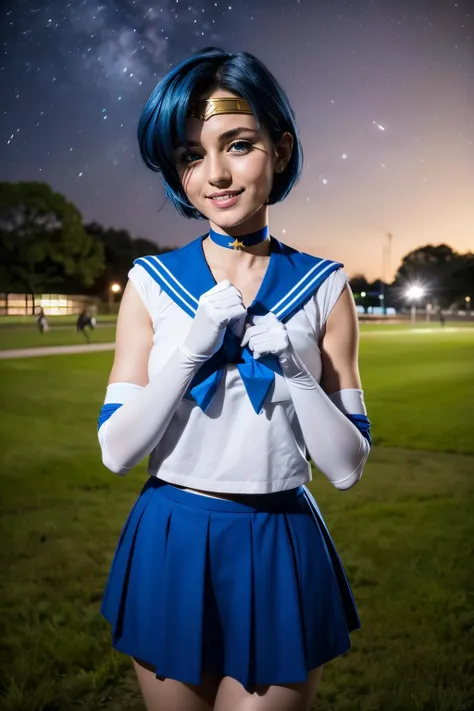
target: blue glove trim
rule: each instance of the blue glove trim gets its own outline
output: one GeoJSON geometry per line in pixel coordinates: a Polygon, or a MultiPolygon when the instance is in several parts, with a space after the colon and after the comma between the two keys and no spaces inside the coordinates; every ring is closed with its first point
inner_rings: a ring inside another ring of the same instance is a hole
{"type": "Polygon", "coordinates": [[[372,444],[372,440],[370,430],[371,424],[367,416],[360,414],[345,414],[350,420],[358,429],[365,438],[366,438],[370,445],[372,444]]]}
{"type": "Polygon", "coordinates": [[[111,416],[117,409],[121,407],[123,403],[110,403],[102,406],[99,416],[98,423],[98,431],[102,424],[111,417],[111,416]]]}

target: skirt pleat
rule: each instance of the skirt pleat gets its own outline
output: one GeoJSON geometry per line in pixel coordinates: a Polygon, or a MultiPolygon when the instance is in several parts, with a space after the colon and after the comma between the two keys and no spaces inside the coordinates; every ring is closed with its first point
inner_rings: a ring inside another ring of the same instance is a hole
{"type": "Polygon", "coordinates": [[[248,515],[234,514],[224,511],[216,516],[211,516],[209,548],[209,561],[207,585],[209,607],[206,616],[206,636],[211,629],[210,637],[205,641],[207,658],[210,668],[219,674],[231,676],[235,678],[247,678],[251,672],[248,651],[252,645],[252,619],[254,614],[252,597],[253,577],[251,534],[251,523],[248,515]],[[243,654],[235,654],[235,649],[246,650],[243,654]]]}
{"type": "Polygon", "coordinates": [[[344,607],[347,621],[350,631],[360,628],[360,621],[354,601],[354,597],[341,560],[338,554],[322,515],[318,506],[310,491],[304,485],[302,493],[305,499],[324,540],[325,546],[331,561],[333,570],[336,577],[339,590],[344,607]]]}
{"type": "Polygon", "coordinates": [[[251,683],[271,684],[273,679],[291,678],[295,681],[305,681],[307,673],[298,585],[293,556],[289,545],[285,512],[278,516],[270,513],[252,515],[254,566],[254,610],[255,652],[256,658],[255,675],[259,682],[251,681],[251,683]]]}
{"type": "Polygon", "coordinates": [[[245,497],[245,503],[208,497],[184,491],[154,477],[150,477],[127,518],[117,545],[100,611],[111,624],[113,648],[154,665],[156,675],[198,685],[204,672],[233,677],[245,686],[304,682],[310,670],[346,652],[351,646],[349,632],[361,627],[352,592],[341,562],[316,502],[304,485],[291,491],[245,497]]]}
{"type": "Polygon", "coordinates": [[[298,575],[303,593],[301,599],[301,610],[304,621],[304,633],[308,649],[307,669],[312,669],[346,652],[351,646],[348,634],[350,630],[343,603],[343,599],[331,561],[322,535],[314,537],[314,520],[309,516],[288,517],[298,569],[298,575]],[[310,593],[317,590],[317,594],[310,593]]]}
{"type": "Polygon", "coordinates": [[[140,518],[153,494],[153,489],[146,490],[144,488],[129,514],[120,535],[104,593],[101,610],[107,610],[107,618],[113,625],[113,637],[121,637],[121,621],[123,617],[120,613],[127,596],[127,571],[132,557],[131,552],[140,518]],[[117,581],[121,582],[117,586],[117,581]]]}
{"type": "Polygon", "coordinates": [[[182,681],[195,680],[190,683],[199,683],[202,669],[202,656],[204,589],[209,521],[209,514],[204,510],[196,510],[182,505],[173,509],[163,570],[165,583],[164,589],[163,612],[161,616],[162,633],[157,636],[154,661],[164,676],[182,681]]]}
{"type": "Polygon", "coordinates": [[[160,516],[155,515],[154,499],[146,515],[142,515],[141,520],[137,521],[138,531],[133,556],[128,563],[130,572],[122,593],[123,601],[122,614],[113,636],[113,644],[120,651],[127,653],[134,649],[133,656],[148,662],[151,649],[161,649],[163,644],[162,639],[164,635],[163,618],[166,591],[163,585],[163,572],[165,565],[166,550],[172,515],[172,508],[166,505],[166,500],[160,510],[160,516]]]}

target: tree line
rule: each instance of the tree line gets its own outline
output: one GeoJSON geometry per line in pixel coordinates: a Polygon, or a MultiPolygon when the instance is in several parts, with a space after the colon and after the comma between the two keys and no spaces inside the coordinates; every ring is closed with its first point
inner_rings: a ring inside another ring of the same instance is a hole
{"type": "MultiPolygon", "coordinates": [[[[132,238],[127,230],[107,229],[95,222],[83,224],[81,213],[75,205],[44,182],[0,182],[0,293],[60,293],[97,295],[106,300],[111,283],[117,282],[123,286],[134,259],[146,255],[171,251],[173,247],[160,247],[153,242],[143,238],[132,238]]],[[[350,283],[357,301],[367,306],[380,304],[380,293],[385,295],[385,305],[399,307],[406,302],[406,289],[415,283],[425,287],[425,295],[419,303],[429,302],[443,308],[463,307],[467,304],[466,295],[474,301],[474,255],[471,251],[464,254],[457,253],[448,244],[434,245],[429,244],[415,249],[404,256],[393,281],[385,285],[380,279],[369,283],[361,273],[351,277],[350,283]]]]}

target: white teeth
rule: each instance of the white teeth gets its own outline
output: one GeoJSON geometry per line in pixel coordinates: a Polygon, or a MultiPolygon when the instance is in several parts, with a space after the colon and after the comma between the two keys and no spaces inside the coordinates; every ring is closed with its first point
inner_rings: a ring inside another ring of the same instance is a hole
{"type": "Polygon", "coordinates": [[[221,196],[217,196],[210,199],[217,200],[226,200],[231,198],[238,194],[239,193],[231,193],[221,196]]]}

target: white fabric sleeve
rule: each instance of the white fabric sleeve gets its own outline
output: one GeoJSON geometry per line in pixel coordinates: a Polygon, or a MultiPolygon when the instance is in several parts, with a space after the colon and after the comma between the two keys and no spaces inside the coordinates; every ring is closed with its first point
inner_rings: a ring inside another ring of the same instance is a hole
{"type": "Polygon", "coordinates": [[[348,275],[341,267],[330,274],[329,276],[317,290],[314,298],[316,310],[314,316],[314,324],[317,334],[321,334],[323,328],[339,298],[349,280],[348,275]]]}
{"type": "Polygon", "coordinates": [[[363,392],[361,389],[357,389],[344,389],[328,395],[330,399],[338,408],[340,410],[347,415],[352,414],[358,414],[367,416],[367,410],[365,404],[363,392]]]}
{"type": "Polygon", "coordinates": [[[158,297],[161,292],[161,287],[153,280],[145,269],[140,265],[136,264],[128,271],[128,277],[131,282],[140,296],[153,321],[153,304],[158,301],[158,297]]]}
{"type": "Polygon", "coordinates": [[[136,264],[128,271],[128,278],[141,298],[145,307],[149,314],[153,325],[154,331],[162,311],[170,304],[170,299],[160,286],[140,264],[136,264]]]}
{"type": "Polygon", "coordinates": [[[182,398],[198,369],[207,356],[202,358],[191,354],[184,346],[178,346],[167,363],[147,386],[143,387],[129,383],[112,383],[107,388],[106,403],[124,403],[99,428],[98,437],[102,453],[102,461],[106,467],[116,474],[123,476],[155,448],[166,430],[182,398]]]}
{"type": "Polygon", "coordinates": [[[344,490],[349,489],[360,480],[364,466],[370,452],[370,444],[357,428],[344,413],[349,406],[351,410],[348,414],[367,414],[361,390],[351,389],[340,391],[329,397],[309,372],[293,348],[289,348],[279,359],[295,409],[308,451],[312,460],[317,467],[337,489],[344,490]]]}
{"type": "Polygon", "coordinates": [[[144,389],[143,387],[133,383],[123,382],[118,383],[113,383],[107,386],[104,404],[120,404],[122,405],[129,401],[139,392],[144,389]]]}

